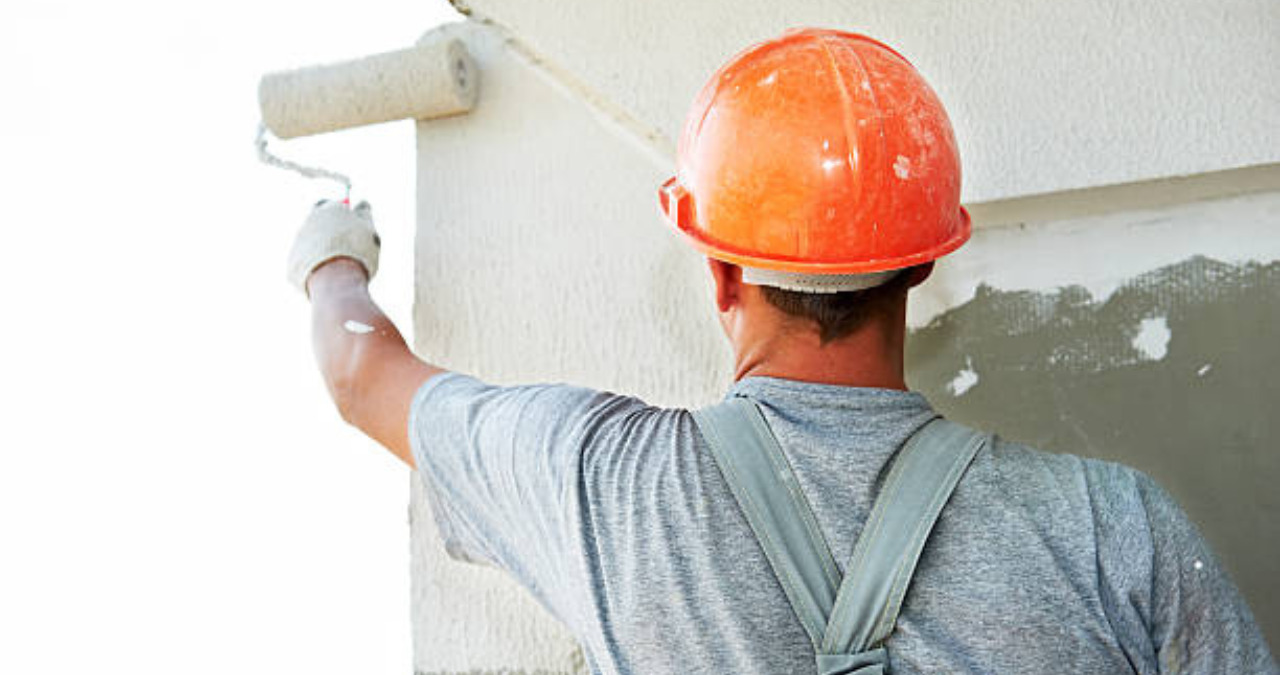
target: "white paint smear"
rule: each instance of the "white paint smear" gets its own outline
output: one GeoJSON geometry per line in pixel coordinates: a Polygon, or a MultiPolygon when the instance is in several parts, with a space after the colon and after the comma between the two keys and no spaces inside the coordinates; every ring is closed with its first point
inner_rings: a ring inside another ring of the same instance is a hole
{"type": "Polygon", "coordinates": [[[970,359],[966,359],[966,367],[960,371],[953,380],[949,383],[948,388],[954,396],[958,397],[963,395],[980,381],[980,377],[973,369],[972,363],[970,359]]]}
{"type": "Polygon", "coordinates": [[[372,326],[353,320],[348,320],[344,322],[343,327],[349,332],[355,334],[368,334],[374,330],[372,326]]]}
{"type": "Polygon", "coordinates": [[[1168,345],[1171,339],[1171,335],[1166,316],[1141,320],[1138,333],[1131,345],[1149,360],[1158,361],[1164,358],[1168,352],[1168,345]]]}
{"type": "Polygon", "coordinates": [[[932,279],[910,295],[908,326],[919,329],[940,315],[973,299],[980,283],[999,291],[1026,290],[1049,293],[1071,285],[1084,287],[1098,304],[1106,301],[1114,291],[1142,274],[1200,255],[1229,264],[1255,261],[1263,264],[1280,259],[1280,237],[1276,236],[1280,200],[1280,192],[1270,192],[1149,210],[1133,210],[1069,220],[975,230],[972,242],[939,262],[932,279]]]}

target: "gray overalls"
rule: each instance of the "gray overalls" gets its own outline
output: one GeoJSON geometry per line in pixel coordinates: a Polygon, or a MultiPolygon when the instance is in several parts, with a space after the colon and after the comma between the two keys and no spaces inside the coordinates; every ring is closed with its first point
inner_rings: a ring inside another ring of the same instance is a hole
{"type": "Polygon", "coordinates": [[[975,455],[990,440],[988,436],[939,418],[928,423],[908,440],[894,460],[842,577],[791,468],[759,409],[751,400],[738,397],[692,413],[718,465],[815,649],[819,675],[881,675],[889,670],[883,641],[891,634],[922,549],[942,509],[975,455]]]}

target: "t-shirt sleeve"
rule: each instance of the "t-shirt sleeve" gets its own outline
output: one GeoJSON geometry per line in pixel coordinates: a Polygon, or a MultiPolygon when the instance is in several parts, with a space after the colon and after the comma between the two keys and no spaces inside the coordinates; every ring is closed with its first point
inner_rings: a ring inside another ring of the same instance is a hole
{"type": "Polygon", "coordinates": [[[430,378],[415,395],[410,412],[409,435],[413,455],[446,549],[453,558],[494,565],[508,572],[564,623],[574,623],[563,598],[574,597],[577,589],[571,586],[582,577],[577,563],[582,517],[581,458],[600,426],[644,405],[639,400],[577,387],[554,385],[507,387],[489,385],[463,375],[449,373],[430,378]]]}
{"type": "Polygon", "coordinates": [[[1104,609],[1130,661],[1142,672],[1179,673],[1280,673],[1244,599],[1202,536],[1174,499],[1149,476],[1127,467],[1100,462],[1091,463],[1089,481],[1097,537],[1099,577],[1104,609]]]}

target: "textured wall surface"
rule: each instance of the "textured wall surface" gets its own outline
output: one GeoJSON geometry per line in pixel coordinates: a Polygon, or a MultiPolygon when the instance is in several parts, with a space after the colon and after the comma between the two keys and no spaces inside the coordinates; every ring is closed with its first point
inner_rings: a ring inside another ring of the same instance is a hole
{"type": "MultiPolygon", "coordinates": [[[[677,39],[709,9],[660,2],[617,4],[576,4],[559,29],[542,25],[547,3],[476,2],[508,11],[521,37],[513,44],[506,29],[472,23],[443,30],[466,40],[483,73],[479,105],[469,116],[419,124],[415,336],[419,354],[495,382],[563,381],[631,393],[661,405],[695,405],[717,399],[728,383],[728,354],[713,317],[702,261],[659,224],[654,189],[669,173],[660,143],[709,66],[727,51],[787,23],[783,7],[750,2],[723,32],[701,31],[705,44],[688,52],[688,73],[666,52],[650,14],[665,8],[677,39]],[[637,43],[648,53],[649,68],[634,56],[637,43]],[[530,44],[568,60],[551,62],[530,44]]],[[[1166,202],[1154,209],[1097,207],[1088,218],[1040,216],[979,233],[912,301],[911,381],[945,412],[1053,450],[1120,459],[1151,472],[1179,498],[1214,543],[1275,642],[1280,638],[1275,535],[1278,431],[1273,416],[1279,358],[1273,338],[1280,327],[1280,184],[1264,192],[1211,201],[1166,202]]],[[[995,198],[1275,159],[1275,133],[1205,100],[1187,107],[1192,82],[1243,88],[1241,72],[1162,73],[1185,117],[1158,119],[1144,95],[1127,91],[1163,48],[1166,62],[1190,67],[1182,45],[1120,26],[1129,8],[1114,8],[1117,31],[1068,49],[1042,25],[1019,47],[1004,45],[1028,11],[1009,4],[1010,14],[980,32],[946,29],[919,7],[903,6],[893,25],[886,10],[866,9],[889,40],[911,39],[915,52],[936,52],[925,69],[995,61],[966,40],[1025,55],[1035,77],[1001,62],[992,84],[970,73],[929,74],[957,89],[1010,87],[990,105],[1010,105],[1005,130],[988,129],[968,153],[975,194],[995,198]],[[1085,94],[1074,80],[1046,69],[1079,61],[1077,76],[1111,67],[1120,73],[1095,75],[1116,91],[1085,94]],[[1142,106],[1157,132],[1130,128],[1137,116],[1118,114],[1115,101],[1142,106]],[[1121,164],[1085,162],[1078,145],[1105,144],[1121,164]],[[1131,64],[1118,57],[1119,43],[1147,50],[1131,64]],[[1053,79],[1075,99],[1043,100],[1053,79]],[[1037,60],[1038,40],[1058,49],[1053,59],[1037,60]]],[[[494,571],[448,561],[415,484],[413,512],[415,665],[419,673],[578,672],[583,666],[572,642],[525,594],[494,571]]],[[[1236,45],[1253,45],[1252,63],[1277,47],[1257,43],[1257,22],[1275,21],[1274,10],[1243,1],[1214,9],[1182,8],[1206,16],[1200,32],[1240,34],[1236,45]]],[[[1040,8],[1042,22],[1067,26],[1072,13],[1086,12],[1095,26],[1102,20],[1098,4],[1040,8]]],[[[1242,109],[1275,111],[1275,84],[1258,82],[1242,109]]],[[[981,97],[961,97],[973,117],[981,97]]]]}
{"type": "Polygon", "coordinates": [[[821,25],[866,32],[900,49],[928,78],[953,116],[966,172],[965,200],[981,201],[1280,161],[1280,38],[1280,3],[1270,0],[1115,2],[1111,0],[994,0],[977,5],[942,1],[862,0],[740,1],[614,0],[580,3],[519,0],[454,0],[457,7],[509,29],[521,42],[573,74],[582,84],[633,114],[671,145],[694,93],[719,64],[748,44],[777,35],[786,26],[821,25]]]}

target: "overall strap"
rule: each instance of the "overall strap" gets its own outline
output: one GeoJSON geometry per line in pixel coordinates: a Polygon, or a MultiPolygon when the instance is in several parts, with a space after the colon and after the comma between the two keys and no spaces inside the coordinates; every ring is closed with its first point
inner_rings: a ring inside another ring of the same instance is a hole
{"type": "Polygon", "coordinates": [[[933,419],[907,441],[894,460],[842,578],[790,466],[757,406],[748,399],[732,398],[720,404],[693,412],[694,418],[791,605],[816,648],[818,672],[824,675],[878,675],[886,671],[887,658],[880,644],[892,631],[926,539],[960,478],[989,437],[943,419],[933,419]]]}
{"type": "Polygon", "coordinates": [[[940,418],[927,424],[908,441],[895,459],[851,556],[827,627],[820,654],[852,654],[869,650],[879,645],[892,631],[924,545],[942,510],[968,466],[991,437],[940,418]]]}
{"type": "Polygon", "coordinates": [[[720,404],[692,412],[693,416],[721,472],[759,542],[792,607],[817,650],[823,639],[841,580],[841,576],[791,468],[757,406],[748,399],[731,398],[720,404]]]}

